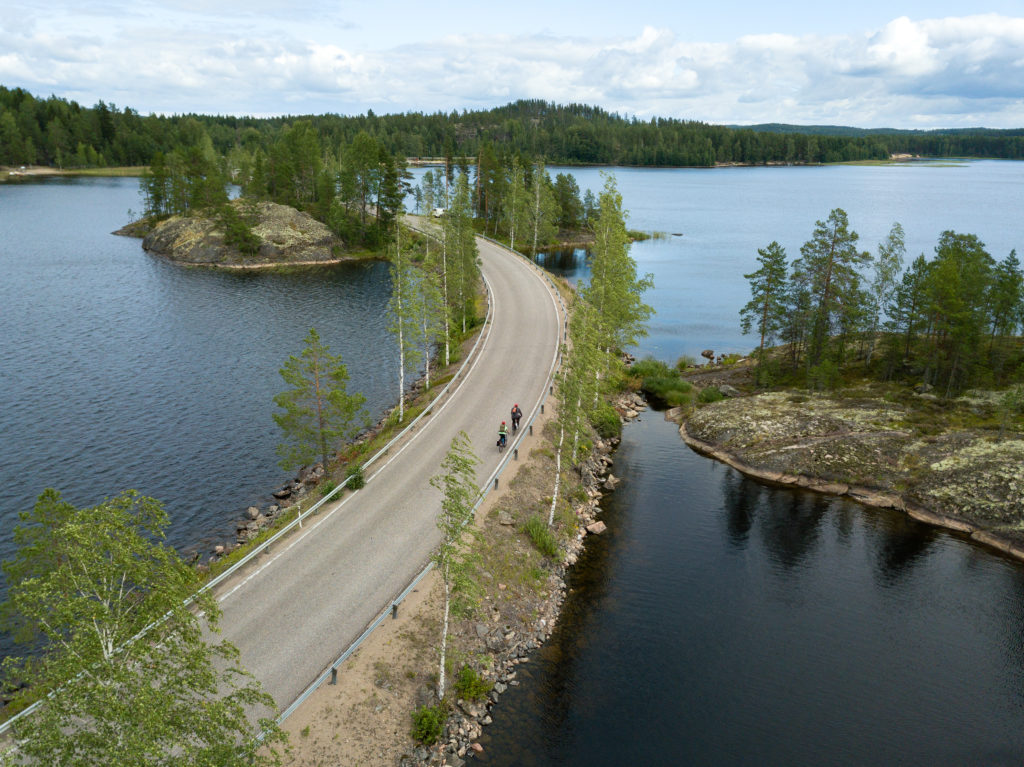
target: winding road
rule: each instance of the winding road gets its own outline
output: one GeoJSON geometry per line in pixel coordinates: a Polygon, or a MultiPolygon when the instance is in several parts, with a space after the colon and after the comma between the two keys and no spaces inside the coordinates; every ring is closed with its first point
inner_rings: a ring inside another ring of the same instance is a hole
{"type": "Polygon", "coordinates": [[[475,357],[468,363],[464,376],[402,444],[369,468],[366,486],[320,512],[301,528],[215,589],[222,610],[221,635],[240,649],[242,663],[285,710],[369,625],[423,568],[441,537],[434,521],[440,508],[440,494],[429,484],[457,431],[466,431],[481,462],[476,473],[482,487],[501,459],[495,448],[497,425],[507,418],[513,402],[519,402],[527,424],[543,398],[558,351],[564,322],[552,287],[533,265],[506,249],[478,237],[482,272],[491,296],[492,313],[475,357]]]}

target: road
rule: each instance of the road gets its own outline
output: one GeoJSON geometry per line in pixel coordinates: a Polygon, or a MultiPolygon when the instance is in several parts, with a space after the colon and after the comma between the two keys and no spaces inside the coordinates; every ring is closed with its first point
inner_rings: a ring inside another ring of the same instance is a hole
{"type": "Polygon", "coordinates": [[[520,403],[526,424],[542,399],[559,344],[563,320],[549,284],[526,260],[487,241],[478,239],[484,277],[491,291],[492,318],[475,360],[470,361],[464,381],[415,431],[412,438],[370,467],[367,485],[320,514],[216,590],[222,610],[222,636],[240,648],[242,664],[252,672],[283,710],[341,654],[422,569],[441,537],[435,523],[441,496],[429,483],[455,434],[464,429],[481,461],[476,474],[482,486],[500,461],[495,445],[498,424],[507,418],[513,402],[520,403]]]}

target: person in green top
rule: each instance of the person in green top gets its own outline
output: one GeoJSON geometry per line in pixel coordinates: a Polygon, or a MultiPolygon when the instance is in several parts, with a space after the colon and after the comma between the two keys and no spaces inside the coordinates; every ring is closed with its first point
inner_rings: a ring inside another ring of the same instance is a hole
{"type": "Polygon", "coordinates": [[[498,431],[498,440],[497,445],[500,449],[506,447],[508,430],[507,429],[506,422],[502,421],[498,431]]]}

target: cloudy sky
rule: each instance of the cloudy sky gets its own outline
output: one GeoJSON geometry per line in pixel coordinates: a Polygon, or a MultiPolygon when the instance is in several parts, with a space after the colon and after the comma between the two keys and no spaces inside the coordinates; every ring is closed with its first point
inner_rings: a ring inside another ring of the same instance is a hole
{"type": "Polygon", "coordinates": [[[592,104],[637,117],[665,116],[729,124],[776,122],[910,128],[982,126],[1024,128],[1024,0],[982,0],[983,5],[962,0],[860,0],[844,3],[798,0],[780,3],[748,0],[624,0],[563,3],[556,0],[417,2],[292,0],[4,0],[0,5],[0,84],[93,105],[100,99],[147,113],[193,112],[244,115],[426,111],[487,108],[525,97],[592,104]]]}

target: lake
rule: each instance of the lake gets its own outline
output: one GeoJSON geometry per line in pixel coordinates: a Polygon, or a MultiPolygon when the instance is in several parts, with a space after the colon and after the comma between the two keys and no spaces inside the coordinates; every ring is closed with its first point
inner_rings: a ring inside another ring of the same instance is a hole
{"type": "Polygon", "coordinates": [[[384,315],[391,288],[386,263],[370,262],[294,274],[236,273],[183,268],[142,251],[140,240],[110,234],[129,220],[128,208],[139,207],[137,178],[58,180],[0,186],[0,303],[3,318],[0,345],[0,473],[7,488],[0,509],[0,558],[12,553],[11,531],[17,512],[30,508],[43,488],[54,486],[76,506],[91,505],[130,487],[163,501],[171,517],[169,541],[183,551],[208,553],[213,544],[234,538],[234,523],[249,504],[271,504],[270,492],[291,476],[277,467],[276,447],[281,435],[272,419],[274,395],[286,388],[278,372],[288,356],[300,354],[310,326],[349,365],[350,391],[363,391],[374,418],[395,402],[397,360],[384,315]]]}
{"type": "MultiPolygon", "coordinates": [[[[626,430],[614,471],[627,481],[603,506],[609,533],[592,541],[572,577],[572,590],[555,636],[503,698],[484,740],[487,763],[515,765],[628,764],[1020,764],[1024,746],[1024,568],[959,537],[919,525],[900,515],[797,491],[766,488],[686,449],[672,426],[652,412],[626,430]]],[[[142,252],[140,241],[111,235],[140,204],[135,179],[77,179],[0,186],[0,434],[0,472],[8,489],[0,508],[0,556],[9,556],[15,516],[49,485],[80,506],[130,487],[163,500],[172,518],[171,542],[188,553],[227,538],[246,505],[271,501],[267,492],[288,477],[276,465],[272,396],[283,388],[277,371],[313,325],[350,366],[350,389],[366,392],[374,416],[394,401],[394,354],[383,314],[390,288],[385,265],[373,263],[299,274],[230,274],[184,269],[142,252]]],[[[669,235],[632,246],[641,271],[654,273],[652,332],[635,351],[669,360],[702,350],[749,351],[755,342],[739,333],[738,312],[750,295],[743,274],[756,269],[756,249],[778,239],[792,258],[833,207],[844,207],[865,248],[873,251],[895,220],[905,226],[909,256],[930,253],[943,229],[978,234],[998,260],[1019,245],[1024,163],[988,162],[710,170],[614,169],[632,227],[669,235]]],[[[587,274],[584,253],[543,259],[574,281],[587,274]]],[[[582,188],[600,189],[600,170],[571,168],[582,188]]]]}

